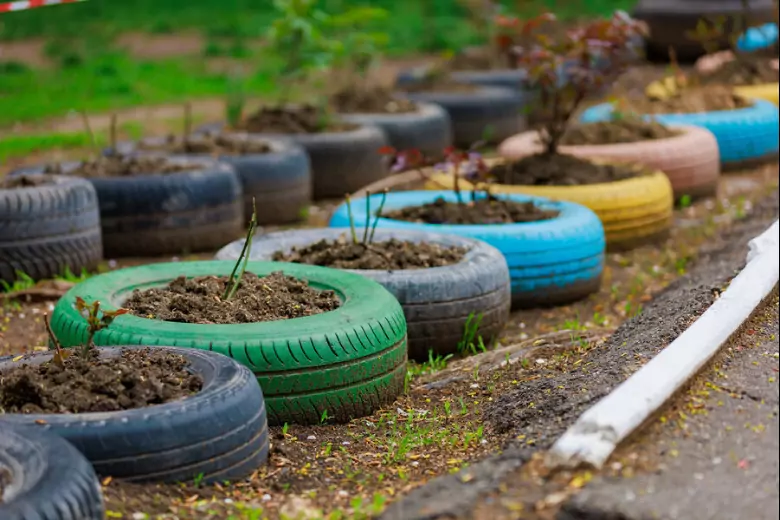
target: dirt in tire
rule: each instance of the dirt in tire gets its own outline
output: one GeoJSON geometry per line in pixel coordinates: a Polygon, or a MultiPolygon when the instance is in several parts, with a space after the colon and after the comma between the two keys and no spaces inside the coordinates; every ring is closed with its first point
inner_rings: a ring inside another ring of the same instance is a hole
{"type": "Polygon", "coordinates": [[[463,202],[449,202],[440,197],[433,202],[418,206],[412,206],[384,213],[380,216],[390,219],[431,224],[450,224],[463,225],[504,224],[534,222],[556,218],[560,212],[553,210],[543,209],[531,201],[525,202],[519,202],[492,197],[469,200],[469,196],[462,192],[463,202]]]}
{"type": "Polygon", "coordinates": [[[253,139],[247,135],[223,133],[217,134],[201,134],[189,136],[185,139],[179,136],[169,135],[162,141],[141,141],[138,146],[139,150],[150,151],[163,151],[175,154],[199,154],[222,155],[236,155],[263,154],[271,152],[271,146],[263,140],[253,139]]]}
{"type": "Polygon", "coordinates": [[[399,270],[432,268],[455,264],[462,260],[467,250],[461,247],[448,247],[433,243],[408,241],[393,239],[371,243],[349,240],[344,235],[336,240],[324,239],[304,247],[293,247],[289,252],[279,251],[273,253],[272,260],[299,263],[344,269],[399,270]]]}
{"type": "Polygon", "coordinates": [[[166,157],[154,156],[133,156],[112,155],[99,157],[93,160],[83,162],[76,167],[63,172],[62,164],[57,163],[49,165],[44,169],[44,173],[51,174],[67,174],[85,178],[108,177],[128,177],[151,174],[164,174],[188,171],[201,170],[205,168],[204,163],[184,161],[174,161],[166,157]]]}
{"type": "Polygon", "coordinates": [[[777,83],[779,79],[778,69],[771,64],[772,59],[765,56],[739,54],[735,59],[725,62],[710,73],[698,73],[697,78],[705,85],[727,85],[738,86],[757,85],[769,83],[777,83]]]}
{"type": "Polygon", "coordinates": [[[685,114],[735,110],[752,106],[753,102],[736,94],[731,86],[712,85],[703,87],[684,89],[677,94],[662,98],[639,97],[626,99],[626,110],[641,114],[685,114]]]}
{"type": "Polygon", "coordinates": [[[236,129],[254,133],[279,134],[310,134],[332,132],[345,132],[355,129],[358,125],[336,121],[326,112],[320,108],[312,105],[303,105],[300,106],[263,107],[241,122],[236,129]]]}
{"type": "Polygon", "coordinates": [[[244,273],[234,296],[230,298],[226,291],[230,278],[226,276],[207,276],[188,279],[182,275],[164,287],[134,291],[124,304],[135,316],[173,322],[197,324],[238,324],[284,320],[319,314],[337,309],[342,302],[333,290],[321,291],[309,286],[307,282],[276,271],[266,276],[260,277],[252,273],[244,273]]]}
{"type": "Polygon", "coordinates": [[[96,412],[108,412],[141,408],[181,399],[199,391],[202,387],[203,379],[187,370],[188,363],[183,356],[156,349],[123,350],[118,357],[100,357],[97,349],[91,348],[86,351],[75,349],[59,363],[52,359],[40,364],[26,364],[22,361],[20,365],[4,372],[0,382],[0,408],[6,413],[37,414],[72,414],[96,412]]]}
{"type": "Polygon", "coordinates": [[[0,189],[6,190],[36,187],[47,185],[52,183],[51,178],[44,175],[20,175],[20,176],[0,178],[0,189]]]}
{"type": "Polygon", "coordinates": [[[543,186],[572,186],[605,183],[637,177],[647,172],[631,165],[598,163],[571,155],[565,154],[551,154],[541,153],[528,156],[513,162],[500,163],[489,170],[489,176],[499,183],[507,185],[543,186]]]}
{"type": "Polygon", "coordinates": [[[666,139],[682,134],[679,130],[671,129],[655,121],[646,121],[636,118],[623,119],[590,123],[573,126],[566,132],[561,141],[561,145],[601,145],[627,143],[633,143],[650,140],[666,139]]]}
{"type": "Polygon", "coordinates": [[[388,88],[357,85],[353,85],[339,91],[331,97],[331,103],[338,112],[343,114],[366,113],[399,114],[416,112],[418,109],[415,103],[395,96],[388,88]]]}

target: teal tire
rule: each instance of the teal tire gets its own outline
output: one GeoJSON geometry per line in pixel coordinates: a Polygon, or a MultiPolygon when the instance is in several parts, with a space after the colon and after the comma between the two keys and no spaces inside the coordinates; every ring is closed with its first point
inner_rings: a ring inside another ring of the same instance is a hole
{"type": "MultiPolygon", "coordinates": [[[[249,262],[247,271],[262,276],[278,271],[309,282],[314,288],[334,290],[342,300],[342,306],[331,312],[289,320],[230,325],[220,324],[189,324],[148,319],[130,315],[119,316],[109,328],[99,331],[93,340],[99,346],[136,345],[178,346],[214,351],[228,356],[250,368],[256,376],[265,396],[269,424],[317,424],[326,419],[335,422],[346,422],[354,418],[369,415],[382,406],[391,402],[403,391],[407,357],[407,328],[402,308],[394,296],[377,283],[357,274],[315,266],[269,262],[249,262]]],[[[57,304],[52,315],[52,328],[65,348],[83,344],[87,336],[86,323],[73,306],[77,296],[89,301],[100,300],[103,310],[119,309],[133,290],[162,286],[181,275],[189,277],[229,275],[235,263],[231,261],[199,261],[195,262],[153,264],[119,270],[94,277],[73,287],[57,304]]]]}

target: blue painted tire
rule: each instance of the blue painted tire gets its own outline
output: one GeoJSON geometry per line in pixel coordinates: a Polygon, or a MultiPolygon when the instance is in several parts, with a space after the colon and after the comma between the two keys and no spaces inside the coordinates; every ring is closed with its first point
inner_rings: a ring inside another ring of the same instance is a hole
{"type": "MultiPolygon", "coordinates": [[[[507,199],[520,202],[535,200],[542,208],[558,210],[560,214],[556,218],[540,222],[498,225],[441,225],[407,222],[383,218],[378,219],[378,228],[407,229],[456,235],[481,240],[497,248],[505,256],[510,272],[513,308],[522,308],[558,305],[578,300],[599,289],[604,265],[605,237],[603,226],[594,212],[578,204],[522,195],[509,195],[507,199]]],[[[452,202],[457,200],[453,191],[411,191],[388,194],[384,210],[393,210],[432,202],[440,197],[452,202]]],[[[353,220],[357,227],[364,226],[367,219],[364,198],[352,201],[353,220]]],[[[350,227],[346,204],[342,204],[335,210],[330,222],[330,227],[350,227]]],[[[378,209],[382,194],[371,196],[371,206],[378,209]]]]}
{"type": "MultiPolygon", "coordinates": [[[[646,119],[654,118],[661,123],[698,126],[705,128],[714,134],[717,140],[721,159],[721,164],[724,169],[739,169],[777,158],[780,118],[778,107],[766,100],[753,99],[753,106],[737,110],[682,114],[667,114],[645,115],[646,119]]],[[[610,120],[612,112],[612,105],[606,103],[591,107],[582,113],[580,120],[585,123],[610,120]]]]}
{"type": "Polygon", "coordinates": [[[753,52],[759,50],[768,48],[775,44],[778,40],[778,25],[774,23],[768,23],[758,27],[751,27],[745,33],[741,35],[737,41],[737,49],[744,52],[753,52]]]}

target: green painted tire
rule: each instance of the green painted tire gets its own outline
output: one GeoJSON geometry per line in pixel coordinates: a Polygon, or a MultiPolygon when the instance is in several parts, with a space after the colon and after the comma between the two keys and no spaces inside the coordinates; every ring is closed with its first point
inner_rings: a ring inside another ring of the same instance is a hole
{"type": "MultiPolygon", "coordinates": [[[[334,311],[290,320],[233,325],[217,324],[211,325],[168,322],[127,315],[119,316],[110,327],[95,334],[95,344],[103,346],[138,344],[197,348],[222,353],[249,367],[256,375],[265,396],[270,424],[315,424],[320,422],[325,411],[332,421],[343,422],[370,414],[383,405],[391,402],[403,391],[407,356],[407,328],[402,309],[395,297],[376,282],[354,273],[308,265],[270,262],[250,262],[246,270],[261,276],[277,271],[308,281],[313,288],[334,290],[342,300],[342,306],[334,311]]],[[[198,261],[190,262],[153,264],[118,270],[91,278],[73,287],[57,303],[52,316],[52,329],[65,347],[83,344],[87,336],[86,323],[73,306],[78,295],[87,301],[100,300],[103,310],[119,309],[133,290],[161,286],[181,275],[192,277],[211,275],[228,276],[233,268],[234,261],[198,261]]]]}

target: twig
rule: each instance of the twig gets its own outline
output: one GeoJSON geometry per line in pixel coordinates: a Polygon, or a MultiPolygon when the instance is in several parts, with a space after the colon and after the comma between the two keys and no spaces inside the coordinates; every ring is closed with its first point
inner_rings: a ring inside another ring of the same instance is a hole
{"type": "MultiPolygon", "coordinates": [[[[385,188],[382,193],[382,198],[380,202],[378,210],[376,214],[374,222],[369,236],[368,243],[370,244],[373,240],[377,226],[383,210],[389,190],[385,188]]],[[[370,219],[370,213],[369,215],[369,221],[370,219]]]]}
{"type": "Polygon", "coordinates": [[[62,348],[60,343],[54,333],[51,327],[48,313],[44,313],[43,318],[44,318],[44,322],[49,338],[53,343],[58,356],[62,357],[62,348]]]}
{"type": "Polygon", "coordinates": [[[371,211],[370,213],[371,201],[370,199],[371,195],[371,191],[366,189],[366,197],[365,195],[366,203],[366,221],[364,226],[364,230],[362,242],[366,246],[368,243],[368,237],[371,221],[371,211]]]}
{"type": "Polygon", "coordinates": [[[185,152],[188,148],[189,136],[191,132],[192,122],[192,107],[190,102],[186,102],[184,105],[184,132],[183,141],[185,152]]]}
{"type": "Polygon", "coordinates": [[[245,272],[250,254],[252,240],[257,224],[255,201],[253,196],[253,212],[249,224],[246,238],[240,254],[226,284],[225,291],[221,300],[226,301],[233,297],[239,286],[245,272]],[[238,271],[241,265],[241,271],[238,271]],[[237,271],[239,275],[236,277],[237,271]]]}
{"type": "Polygon", "coordinates": [[[83,110],[79,112],[81,116],[90,141],[91,146],[95,155],[95,158],[99,156],[99,150],[96,141],[95,136],[93,132],[86,112],[83,110]]]}
{"type": "Polygon", "coordinates": [[[351,199],[348,193],[345,197],[345,201],[347,206],[347,210],[351,236],[353,243],[357,244],[358,243],[352,209],[351,204],[351,199]]]}
{"type": "Polygon", "coordinates": [[[112,155],[115,155],[117,152],[116,143],[117,145],[117,117],[116,113],[112,113],[110,120],[110,146],[112,155]]]}

